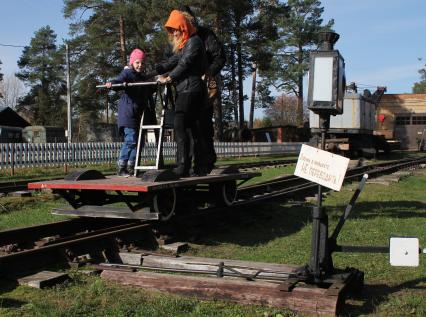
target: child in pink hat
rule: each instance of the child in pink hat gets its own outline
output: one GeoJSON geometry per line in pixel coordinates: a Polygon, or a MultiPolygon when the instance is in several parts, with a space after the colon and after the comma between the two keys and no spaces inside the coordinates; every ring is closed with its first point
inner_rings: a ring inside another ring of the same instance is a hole
{"type": "MultiPolygon", "coordinates": [[[[146,86],[123,86],[124,93],[121,95],[118,107],[118,126],[120,134],[124,135],[124,142],[120,151],[118,162],[118,170],[117,174],[120,176],[130,176],[134,174],[134,169],[136,158],[136,152],[138,137],[138,131],[142,114],[144,112],[144,123],[151,124],[156,124],[155,107],[153,97],[153,91],[152,87],[146,86]]],[[[112,84],[123,83],[130,83],[147,81],[147,77],[144,72],[144,66],[145,54],[142,50],[137,48],[132,51],[129,57],[129,66],[122,70],[117,78],[106,84],[107,88],[111,88],[112,84]]]]}

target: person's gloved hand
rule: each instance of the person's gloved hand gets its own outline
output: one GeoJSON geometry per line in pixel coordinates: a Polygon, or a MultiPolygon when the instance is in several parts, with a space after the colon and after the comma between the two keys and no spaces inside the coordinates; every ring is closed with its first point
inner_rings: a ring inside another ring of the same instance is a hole
{"type": "Polygon", "coordinates": [[[163,84],[170,83],[172,80],[170,76],[164,77],[166,76],[158,76],[157,81],[158,82],[163,84]]]}

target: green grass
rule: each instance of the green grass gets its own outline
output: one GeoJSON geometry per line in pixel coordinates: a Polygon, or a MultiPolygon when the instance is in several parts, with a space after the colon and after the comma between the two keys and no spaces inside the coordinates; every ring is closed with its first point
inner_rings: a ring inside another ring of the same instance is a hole
{"type": "MultiPolygon", "coordinates": [[[[16,285],[11,281],[2,281],[0,291],[0,316],[263,316],[299,316],[288,311],[256,306],[234,304],[220,301],[206,302],[189,298],[144,291],[136,288],[119,286],[96,278],[73,273],[73,280],[67,284],[43,290],[38,290],[16,285]]],[[[308,262],[310,251],[311,227],[311,205],[274,201],[229,214],[226,218],[212,219],[208,228],[200,228],[193,234],[188,255],[302,265],[308,262]]],[[[386,246],[391,235],[419,237],[422,247],[426,240],[426,179],[424,175],[414,175],[389,186],[367,184],[343,229],[338,241],[342,245],[359,245],[386,246]]],[[[418,268],[390,267],[387,254],[376,254],[338,253],[332,257],[337,268],[354,267],[365,273],[366,285],[362,292],[347,300],[343,315],[354,316],[426,316],[426,265],[424,255],[418,268]]],[[[64,202],[40,196],[0,215],[0,228],[8,228],[50,221],[58,216],[49,215],[50,208],[64,202]]],[[[332,192],[327,195],[324,202],[330,221],[330,230],[334,229],[339,217],[353,193],[356,184],[344,186],[341,192],[332,192]]],[[[263,178],[274,177],[283,170],[265,169],[263,178]]]]}
{"type": "Polygon", "coordinates": [[[13,228],[29,226],[36,224],[48,223],[62,220],[67,218],[60,216],[52,215],[51,212],[52,208],[65,204],[65,201],[57,198],[50,194],[43,194],[34,192],[33,197],[25,197],[21,198],[17,197],[4,197],[0,198],[0,230],[4,230],[13,228]]]}
{"type": "Polygon", "coordinates": [[[62,177],[73,171],[86,168],[89,169],[94,169],[98,170],[102,172],[113,172],[116,168],[114,164],[95,164],[91,165],[68,166],[65,170],[65,167],[46,167],[24,168],[15,168],[13,175],[11,169],[0,169],[0,182],[5,182],[34,179],[58,177],[62,177]]]}

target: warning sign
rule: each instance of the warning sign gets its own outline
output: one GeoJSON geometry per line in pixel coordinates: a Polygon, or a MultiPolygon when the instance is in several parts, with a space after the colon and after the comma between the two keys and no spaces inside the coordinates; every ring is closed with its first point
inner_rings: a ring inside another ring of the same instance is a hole
{"type": "Polygon", "coordinates": [[[334,190],[339,191],[341,188],[348,165],[349,159],[339,155],[333,154],[329,152],[321,150],[317,148],[306,145],[302,145],[294,175],[311,181],[334,190]]]}

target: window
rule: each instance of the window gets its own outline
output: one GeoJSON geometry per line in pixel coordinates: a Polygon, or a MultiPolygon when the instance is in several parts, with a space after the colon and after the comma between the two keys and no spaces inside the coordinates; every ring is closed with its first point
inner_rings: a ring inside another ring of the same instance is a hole
{"type": "Polygon", "coordinates": [[[398,125],[409,125],[410,123],[410,117],[408,116],[396,116],[395,120],[395,124],[398,125]]]}
{"type": "Polygon", "coordinates": [[[422,116],[413,116],[412,119],[412,124],[415,125],[426,125],[426,115],[422,116]]]}

